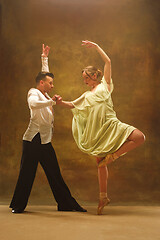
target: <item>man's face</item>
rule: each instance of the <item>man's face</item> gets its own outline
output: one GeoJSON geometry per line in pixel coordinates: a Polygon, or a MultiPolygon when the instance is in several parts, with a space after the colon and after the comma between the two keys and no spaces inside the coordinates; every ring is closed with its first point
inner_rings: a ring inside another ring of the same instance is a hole
{"type": "Polygon", "coordinates": [[[44,80],[40,80],[42,81],[41,84],[42,87],[44,92],[45,92],[49,93],[52,89],[54,87],[53,82],[53,78],[52,78],[48,76],[46,76],[44,80]]]}

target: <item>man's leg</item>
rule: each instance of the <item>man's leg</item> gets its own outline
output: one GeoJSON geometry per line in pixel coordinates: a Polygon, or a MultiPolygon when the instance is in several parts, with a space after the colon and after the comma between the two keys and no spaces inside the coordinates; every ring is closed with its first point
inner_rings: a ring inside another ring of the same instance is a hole
{"type": "Polygon", "coordinates": [[[58,204],[58,210],[67,211],[71,210],[80,211],[85,211],[84,209],[80,207],[80,206],[72,196],[69,190],[62,177],[55,152],[50,142],[47,144],[43,144],[41,148],[42,150],[41,154],[42,158],[41,158],[40,162],[44,170],[51,188],[56,201],[58,204]]]}
{"type": "Polygon", "coordinates": [[[28,200],[32,187],[36,172],[38,163],[38,157],[40,156],[37,156],[37,144],[36,142],[37,138],[37,134],[36,137],[31,141],[33,142],[23,141],[23,149],[21,161],[20,171],[18,179],[13,197],[11,202],[10,207],[11,208],[18,212],[22,212],[25,208],[27,204],[28,200]]]}

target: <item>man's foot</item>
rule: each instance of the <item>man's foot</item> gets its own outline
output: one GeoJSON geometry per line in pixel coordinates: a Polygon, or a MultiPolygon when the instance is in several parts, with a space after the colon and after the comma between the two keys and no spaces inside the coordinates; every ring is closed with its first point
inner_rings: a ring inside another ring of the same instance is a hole
{"type": "Polygon", "coordinates": [[[23,211],[25,210],[17,209],[13,209],[12,207],[12,213],[17,214],[25,212],[23,211]]]}
{"type": "Polygon", "coordinates": [[[76,212],[74,211],[81,212],[87,212],[87,210],[79,206],[74,208],[62,207],[61,208],[58,204],[58,211],[71,211],[76,212]]]}
{"type": "Polygon", "coordinates": [[[87,212],[87,210],[81,207],[78,207],[73,210],[74,211],[83,212],[87,212]]]}

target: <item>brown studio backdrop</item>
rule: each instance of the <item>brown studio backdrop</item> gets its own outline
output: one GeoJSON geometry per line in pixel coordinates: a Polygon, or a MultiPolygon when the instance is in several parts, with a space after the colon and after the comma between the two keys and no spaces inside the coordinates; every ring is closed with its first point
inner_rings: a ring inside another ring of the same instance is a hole
{"type": "MultiPolygon", "coordinates": [[[[81,69],[87,65],[95,65],[103,70],[103,62],[100,57],[93,49],[89,50],[81,47],[81,40],[88,39],[97,42],[108,54],[112,61],[112,76],[115,88],[113,94],[114,107],[120,120],[136,127],[145,133],[147,140],[144,145],[123,157],[109,167],[109,183],[108,190],[113,202],[157,202],[160,196],[159,177],[160,164],[158,157],[158,146],[159,142],[158,133],[158,85],[160,74],[158,63],[160,52],[160,46],[158,40],[160,35],[158,21],[160,4],[156,1],[143,0],[139,1],[129,0],[109,1],[76,1],[34,0],[30,1],[20,0],[1,0],[0,9],[1,13],[0,26],[1,46],[1,72],[0,81],[1,123],[0,138],[1,143],[0,174],[0,192],[1,202],[10,201],[17,179],[19,170],[22,144],[22,136],[27,127],[29,119],[29,112],[26,99],[28,88],[35,86],[34,78],[41,68],[40,56],[42,43],[48,44],[51,48],[49,59],[50,70],[55,74],[55,87],[52,94],[57,93],[62,95],[65,100],[72,100],[78,97],[87,89],[81,78],[81,69]]],[[[68,110],[55,107],[55,130],[52,143],[56,151],[63,176],[74,196],[80,200],[93,202],[97,200],[98,194],[97,167],[94,158],[80,152],[73,139],[71,129],[72,113],[68,110]]],[[[39,166],[30,199],[30,203],[54,203],[44,172],[39,166]]]]}

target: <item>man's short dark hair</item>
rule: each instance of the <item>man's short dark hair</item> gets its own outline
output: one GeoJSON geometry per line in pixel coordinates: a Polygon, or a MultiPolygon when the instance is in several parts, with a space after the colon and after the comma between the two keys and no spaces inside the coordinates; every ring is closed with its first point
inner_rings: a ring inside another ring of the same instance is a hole
{"type": "Polygon", "coordinates": [[[39,80],[44,80],[46,76],[50,76],[48,77],[54,78],[54,74],[49,72],[39,72],[37,76],[36,75],[36,79],[35,79],[37,84],[41,81],[39,80]]]}

